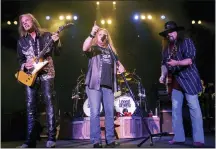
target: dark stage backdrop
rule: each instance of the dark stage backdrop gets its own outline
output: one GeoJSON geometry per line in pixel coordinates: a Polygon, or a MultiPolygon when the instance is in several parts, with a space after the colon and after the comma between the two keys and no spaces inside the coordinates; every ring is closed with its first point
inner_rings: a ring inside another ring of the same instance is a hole
{"type": "MultiPolygon", "coordinates": [[[[128,71],[132,71],[136,68],[136,72],[142,79],[142,83],[147,92],[147,99],[151,101],[157,100],[150,97],[152,86],[158,82],[160,74],[161,48],[161,39],[158,34],[163,28],[164,22],[159,21],[160,25],[155,29],[153,24],[135,22],[132,18],[134,13],[139,12],[155,12],[154,8],[158,8],[158,14],[164,11],[170,15],[170,19],[174,20],[181,25],[184,25],[194,41],[197,49],[197,64],[201,77],[207,82],[214,82],[215,63],[215,54],[214,48],[215,38],[214,29],[205,26],[191,26],[191,20],[196,19],[200,15],[204,21],[205,17],[214,26],[214,15],[214,4],[210,1],[205,3],[199,2],[176,1],[165,3],[165,0],[158,3],[152,0],[143,2],[117,2],[117,8],[115,13],[116,17],[116,24],[114,28],[111,32],[114,42],[118,51],[120,60],[128,71]],[[161,8],[157,7],[159,4],[161,8]]],[[[23,2],[9,1],[11,2],[4,1],[2,4],[2,25],[1,32],[2,36],[1,49],[1,94],[1,103],[2,113],[11,113],[25,111],[25,104],[24,87],[15,80],[14,74],[18,68],[16,53],[16,42],[18,38],[17,26],[7,26],[5,22],[9,20],[17,19],[19,14],[29,12],[35,14],[42,26],[46,27],[49,26],[43,17],[50,12],[54,15],[58,16],[58,12],[63,12],[72,11],[77,13],[79,18],[74,26],[65,31],[61,34],[62,52],[59,57],[54,57],[56,73],[55,85],[56,95],[63,110],[68,111],[72,111],[72,89],[76,86],[76,81],[82,71],[86,72],[87,68],[87,60],[82,51],[82,45],[85,39],[90,33],[93,23],[96,18],[96,7],[94,2],[67,2],[52,2],[53,6],[47,10],[48,2],[33,2],[27,1],[23,2]],[[13,13],[7,9],[13,9],[13,13]]],[[[107,5],[106,9],[101,9],[101,16],[108,17],[112,7],[107,5]]]]}

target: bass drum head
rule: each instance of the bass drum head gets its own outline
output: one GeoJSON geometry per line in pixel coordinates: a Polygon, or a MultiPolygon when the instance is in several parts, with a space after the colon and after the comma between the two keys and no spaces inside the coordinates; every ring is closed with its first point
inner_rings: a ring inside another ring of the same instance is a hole
{"type": "MultiPolygon", "coordinates": [[[[85,114],[85,115],[89,117],[90,115],[90,106],[89,99],[87,98],[83,105],[83,110],[85,114]]],[[[100,108],[100,113],[101,113],[103,109],[102,102],[100,108]]]]}
{"type": "Polygon", "coordinates": [[[123,110],[126,109],[127,109],[127,112],[130,112],[132,114],[135,112],[136,108],[135,103],[131,97],[129,96],[123,95],[125,96],[121,96],[117,98],[114,100],[114,104],[116,112],[118,112],[122,114],[123,114],[123,110]]]}

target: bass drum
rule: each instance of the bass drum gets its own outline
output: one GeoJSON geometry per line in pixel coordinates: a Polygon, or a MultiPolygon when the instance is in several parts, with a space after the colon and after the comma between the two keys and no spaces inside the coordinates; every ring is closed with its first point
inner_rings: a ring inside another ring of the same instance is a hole
{"type": "MultiPolygon", "coordinates": [[[[85,114],[85,115],[89,117],[90,115],[90,106],[89,99],[87,98],[83,105],[83,110],[85,114]]],[[[103,109],[102,102],[100,108],[100,113],[101,113],[103,109]]]]}
{"type": "Polygon", "coordinates": [[[135,112],[136,108],[135,103],[131,97],[126,95],[122,96],[121,96],[117,98],[114,100],[114,104],[116,112],[118,112],[122,114],[123,114],[123,111],[126,110],[128,110],[126,111],[132,114],[135,112]]]}

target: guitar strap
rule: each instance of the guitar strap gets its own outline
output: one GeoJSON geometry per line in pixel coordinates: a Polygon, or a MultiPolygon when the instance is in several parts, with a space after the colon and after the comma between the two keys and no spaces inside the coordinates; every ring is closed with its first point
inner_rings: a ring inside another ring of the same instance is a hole
{"type": "MultiPolygon", "coordinates": [[[[169,77],[170,77],[170,82],[169,82],[173,89],[175,89],[180,91],[183,89],[181,87],[175,78],[171,73],[169,77]]],[[[172,46],[170,51],[170,46],[169,48],[169,52],[168,50],[169,53],[167,54],[171,55],[168,57],[173,58],[173,56],[175,56],[177,52],[178,49],[176,48],[178,48],[176,44],[172,46]]]]}

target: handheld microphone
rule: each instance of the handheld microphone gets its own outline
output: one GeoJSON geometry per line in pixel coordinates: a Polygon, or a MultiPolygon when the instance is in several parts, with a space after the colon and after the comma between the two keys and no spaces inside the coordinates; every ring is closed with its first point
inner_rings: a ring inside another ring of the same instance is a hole
{"type": "Polygon", "coordinates": [[[107,35],[103,35],[101,39],[102,42],[105,40],[107,35]]]}

